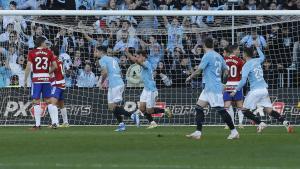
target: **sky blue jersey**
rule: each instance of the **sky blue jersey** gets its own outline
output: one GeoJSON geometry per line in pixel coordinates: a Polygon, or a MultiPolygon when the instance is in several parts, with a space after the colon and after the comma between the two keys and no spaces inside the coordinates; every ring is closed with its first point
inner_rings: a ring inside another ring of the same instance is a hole
{"type": "Polygon", "coordinates": [[[124,85],[121,74],[121,70],[117,61],[112,57],[107,56],[103,56],[99,61],[100,65],[102,69],[106,69],[107,71],[109,84],[109,88],[112,88],[117,86],[124,85]]]}
{"type": "Polygon", "coordinates": [[[223,71],[228,69],[226,63],[221,55],[216,52],[212,50],[207,52],[206,52],[201,61],[200,66],[199,64],[199,69],[203,70],[203,79],[205,79],[205,86],[204,90],[210,92],[216,93],[218,94],[222,94],[223,90],[223,85],[221,81],[222,73],[223,71]]]}
{"type": "Polygon", "coordinates": [[[259,54],[259,58],[255,58],[250,60],[245,63],[242,69],[242,78],[238,85],[236,89],[237,91],[241,90],[244,85],[245,85],[248,77],[250,84],[250,90],[268,88],[268,86],[264,79],[263,74],[263,70],[261,64],[264,62],[265,58],[264,54],[263,53],[260,48],[257,48],[258,54],[259,54]]]}
{"type": "Polygon", "coordinates": [[[153,76],[154,67],[153,66],[147,59],[143,64],[142,66],[141,64],[142,69],[141,76],[144,84],[144,88],[148,91],[157,91],[156,84],[156,83],[153,76]]]}

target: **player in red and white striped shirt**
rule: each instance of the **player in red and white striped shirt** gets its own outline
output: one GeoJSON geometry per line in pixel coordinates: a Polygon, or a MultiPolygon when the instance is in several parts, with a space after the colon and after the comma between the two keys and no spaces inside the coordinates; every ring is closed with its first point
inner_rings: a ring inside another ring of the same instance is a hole
{"type": "MultiPolygon", "coordinates": [[[[42,98],[48,103],[49,103],[50,93],[51,95],[50,73],[51,73],[57,68],[57,64],[55,62],[55,58],[52,52],[47,47],[46,42],[46,38],[42,37],[37,37],[35,42],[35,46],[37,46],[37,48],[30,51],[29,50],[28,58],[27,67],[26,65],[25,73],[24,86],[26,87],[28,77],[31,71],[32,71],[32,89],[33,109],[35,120],[36,121],[35,125],[32,129],[40,129],[40,125],[41,117],[43,110],[40,104],[40,99],[42,94],[42,98]]],[[[50,105],[51,108],[51,103],[49,106],[48,104],[48,110],[50,105]]]]}
{"type": "Polygon", "coordinates": [[[226,49],[224,55],[224,59],[226,63],[229,68],[229,74],[228,76],[224,94],[223,95],[224,102],[224,106],[230,114],[233,121],[234,123],[234,112],[232,108],[232,102],[234,102],[237,108],[237,111],[239,119],[239,127],[243,129],[242,121],[243,123],[243,118],[244,116],[241,110],[243,106],[243,101],[244,97],[243,92],[242,90],[238,92],[237,93],[234,97],[230,96],[230,94],[236,87],[241,79],[241,73],[244,62],[241,58],[238,57],[240,53],[239,47],[236,45],[229,45],[226,49]]]}
{"type": "MultiPolygon", "coordinates": [[[[65,84],[64,73],[63,62],[57,57],[59,54],[59,49],[55,47],[53,49],[54,54],[56,55],[55,60],[55,61],[57,65],[57,69],[51,74],[51,79],[50,77],[52,89],[51,92],[51,98],[50,100],[51,104],[52,104],[60,108],[63,120],[63,125],[60,127],[69,127],[66,108],[64,106],[64,96],[65,84]]],[[[56,123],[52,122],[52,128],[56,128],[58,124],[58,116],[54,116],[50,118],[54,120],[56,123]]],[[[51,113],[50,116],[52,116],[51,113]]]]}

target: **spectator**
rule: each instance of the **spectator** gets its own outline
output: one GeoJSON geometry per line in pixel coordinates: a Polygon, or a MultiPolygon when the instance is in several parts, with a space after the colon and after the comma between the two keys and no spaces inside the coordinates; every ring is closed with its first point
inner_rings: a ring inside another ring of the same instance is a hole
{"type": "Polygon", "coordinates": [[[78,0],[74,1],[76,2],[76,9],[78,10],[82,9],[82,6],[86,7],[85,8],[85,10],[94,10],[94,4],[93,0],[78,0]]]}
{"type": "Polygon", "coordinates": [[[136,38],[128,37],[128,32],[124,31],[123,30],[121,40],[118,41],[115,45],[113,49],[113,51],[118,52],[124,52],[126,48],[132,47],[136,49],[134,50],[138,50],[139,48],[139,40],[136,38]]]}
{"type": "Polygon", "coordinates": [[[24,2],[17,5],[17,9],[26,10],[30,9],[31,10],[41,10],[43,6],[46,6],[47,0],[25,0],[24,2]]]}
{"type": "Polygon", "coordinates": [[[186,79],[193,71],[191,67],[189,58],[185,56],[180,60],[180,62],[176,64],[174,68],[173,67],[172,72],[173,76],[172,79],[176,80],[175,85],[175,87],[185,87],[186,85],[185,81],[186,79]]]}
{"type": "Polygon", "coordinates": [[[102,9],[107,7],[109,3],[109,0],[94,0],[94,9],[97,10],[102,10],[102,9]]]}
{"type": "Polygon", "coordinates": [[[1,58],[0,61],[0,88],[7,87],[9,85],[10,81],[11,72],[8,62],[6,62],[4,58],[1,58]]]}
{"type": "Polygon", "coordinates": [[[90,88],[95,87],[96,83],[97,80],[95,75],[92,71],[91,66],[88,64],[86,64],[84,68],[85,69],[81,71],[80,70],[79,75],[77,79],[77,86],[80,87],[86,87],[90,88]]]}
{"type": "Polygon", "coordinates": [[[120,58],[119,65],[120,63],[120,67],[122,74],[123,80],[127,81],[126,80],[126,74],[127,70],[129,67],[128,61],[126,56],[124,55],[123,54],[120,58]]]}
{"type": "Polygon", "coordinates": [[[83,68],[82,65],[82,59],[81,61],[82,55],[80,50],[76,50],[75,53],[74,61],[73,66],[74,67],[78,69],[82,69],[83,68]]]}
{"type": "Polygon", "coordinates": [[[132,64],[134,65],[131,65],[128,69],[126,73],[127,87],[143,87],[144,85],[141,78],[141,69],[140,65],[136,64],[132,64]]]}
{"type": "Polygon", "coordinates": [[[117,31],[116,35],[117,33],[117,41],[119,41],[122,37],[122,35],[124,31],[128,32],[129,38],[132,38],[136,36],[136,31],[135,29],[128,20],[124,20],[123,22],[122,20],[122,28],[118,31],[117,31]]]}
{"type": "MultiPolygon", "coordinates": [[[[185,1],[186,5],[181,9],[184,10],[198,10],[193,4],[193,0],[187,0],[185,1]]],[[[190,23],[192,24],[196,23],[197,16],[189,16],[191,17],[184,17],[183,23],[188,18],[189,18],[190,23]]]]}
{"type": "Polygon", "coordinates": [[[158,67],[154,73],[154,78],[156,82],[157,87],[160,88],[168,87],[172,86],[172,80],[169,75],[169,74],[166,69],[163,63],[164,62],[159,62],[158,65],[158,67]]]}
{"type": "Polygon", "coordinates": [[[66,87],[73,87],[75,85],[75,81],[76,77],[74,71],[71,69],[67,70],[65,70],[65,77],[64,75],[65,79],[65,83],[66,87]]]}
{"type": "Polygon", "coordinates": [[[59,59],[63,62],[63,65],[65,70],[69,70],[73,64],[72,61],[72,60],[69,54],[65,53],[63,53],[59,55],[59,59]]]}
{"type": "Polygon", "coordinates": [[[10,44],[8,48],[8,50],[7,50],[4,48],[0,48],[0,53],[4,56],[5,56],[7,60],[9,63],[10,64],[16,64],[17,62],[18,57],[18,53],[15,45],[14,44],[10,44]]]}
{"type": "Polygon", "coordinates": [[[166,16],[162,17],[164,18],[165,27],[166,27],[168,35],[167,42],[167,50],[172,53],[174,49],[176,46],[184,48],[183,47],[182,41],[183,35],[183,28],[179,23],[178,19],[175,16],[173,19],[171,24],[170,25],[166,16]]]}
{"type": "Polygon", "coordinates": [[[5,32],[0,35],[0,42],[2,42],[9,41],[9,37],[10,33],[14,30],[14,25],[11,23],[10,22],[7,26],[7,28],[5,32]]]}
{"type": "MultiPolygon", "coordinates": [[[[14,24],[14,25],[15,30],[19,30],[17,31],[20,32],[22,27],[23,30],[26,30],[27,26],[27,25],[23,17],[24,16],[19,16],[13,15],[15,16],[3,16],[3,28],[6,29],[8,24],[14,24]]],[[[15,1],[11,1],[10,4],[10,10],[16,10],[17,3],[15,1]]]]}
{"type": "Polygon", "coordinates": [[[240,44],[241,44],[245,46],[250,47],[254,45],[253,41],[257,41],[257,42],[260,47],[261,48],[265,48],[267,47],[267,43],[264,37],[263,36],[258,34],[256,28],[255,28],[253,29],[252,29],[251,33],[252,34],[244,36],[240,42],[240,44]]]}
{"type": "Polygon", "coordinates": [[[256,10],[257,6],[256,8],[256,0],[249,0],[248,5],[247,6],[248,10],[256,10]]]}

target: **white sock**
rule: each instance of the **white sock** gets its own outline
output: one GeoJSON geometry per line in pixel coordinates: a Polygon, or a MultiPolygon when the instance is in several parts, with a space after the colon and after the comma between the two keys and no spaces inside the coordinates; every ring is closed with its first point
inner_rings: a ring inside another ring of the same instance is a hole
{"type": "Polygon", "coordinates": [[[227,110],[227,111],[229,114],[232,120],[232,121],[234,125],[235,120],[234,122],[234,113],[233,108],[231,105],[227,110]]]}
{"type": "Polygon", "coordinates": [[[40,105],[36,105],[34,106],[34,110],[35,124],[36,122],[35,126],[40,126],[41,124],[41,115],[43,110],[41,109],[40,105]]]}
{"type": "Polygon", "coordinates": [[[241,109],[238,108],[237,111],[239,120],[239,124],[243,124],[243,120],[244,116],[243,111],[242,113],[241,109]]]}
{"type": "Polygon", "coordinates": [[[50,117],[52,117],[52,124],[57,124],[58,126],[58,109],[56,105],[50,104],[49,103],[48,108],[50,115],[50,117]],[[51,115],[52,113],[52,116],[51,115]]]}
{"type": "Polygon", "coordinates": [[[65,107],[61,109],[60,109],[63,121],[64,124],[68,124],[68,120],[67,111],[65,107]]]}

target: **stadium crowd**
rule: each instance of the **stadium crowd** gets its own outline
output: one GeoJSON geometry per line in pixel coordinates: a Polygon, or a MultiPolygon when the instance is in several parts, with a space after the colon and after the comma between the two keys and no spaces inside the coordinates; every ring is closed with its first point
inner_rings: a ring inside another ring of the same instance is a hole
{"type": "MultiPolygon", "coordinates": [[[[140,76],[140,67],[128,61],[124,53],[128,48],[141,49],[146,49],[151,57],[160,61],[155,72],[155,78],[158,87],[186,87],[185,79],[196,69],[203,55],[202,39],[208,36],[215,38],[215,49],[222,54],[224,50],[231,42],[231,29],[221,30],[217,29],[231,24],[231,17],[196,16],[184,17],[139,17],[125,16],[67,17],[56,18],[9,16],[3,16],[0,20],[0,87],[24,86],[24,70],[28,51],[34,48],[34,40],[39,36],[47,37],[49,47],[58,46],[60,50],[59,58],[64,62],[66,87],[87,87],[106,86],[106,84],[99,84],[101,78],[99,64],[93,53],[95,47],[99,45],[107,46],[110,54],[118,60],[122,70],[123,77],[126,82],[127,87],[142,87],[140,76]],[[49,23],[58,23],[62,21],[63,25],[48,24],[44,22],[45,18],[49,23]],[[66,23],[73,24],[70,28],[66,23]],[[88,31],[91,27],[92,31],[88,31]]],[[[250,18],[241,17],[236,19],[237,23],[244,24],[264,24],[260,27],[252,26],[237,30],[235,34],[236,40],[241,47],[246,46],[251,47],[256,39],[268,57],[264,65],[266,79],[273,88],[286,87],[287,74],[291,72],[295,75],[291,78],[298,81],[299,71],[297,66],[299,62],[298,56],[300,51],[299,39],[300,35],[298,33],[300,22],[290,21],[286,18],[279,18],[285,21],[275,24],[265,24],[269,18],[260,17],[250,18]]],[[[0,0],[0,7],[5,10],[9,9],[13,10],[26,9],[34,10],[38,9],[49,10],[71,9],[82,10],[139,10],[143,9],[152,10],[224,10],[231,9],[231,5],[225,0],[47,0],[0,0]]],[[[276,9],[289,10],[300,9],[300,0],[242,0],[233,6],[238,10],[272,10],[276,9]]],[[[202,79],[192,80],[191,87],[196,88],[202,87],[202,79]]]]}

